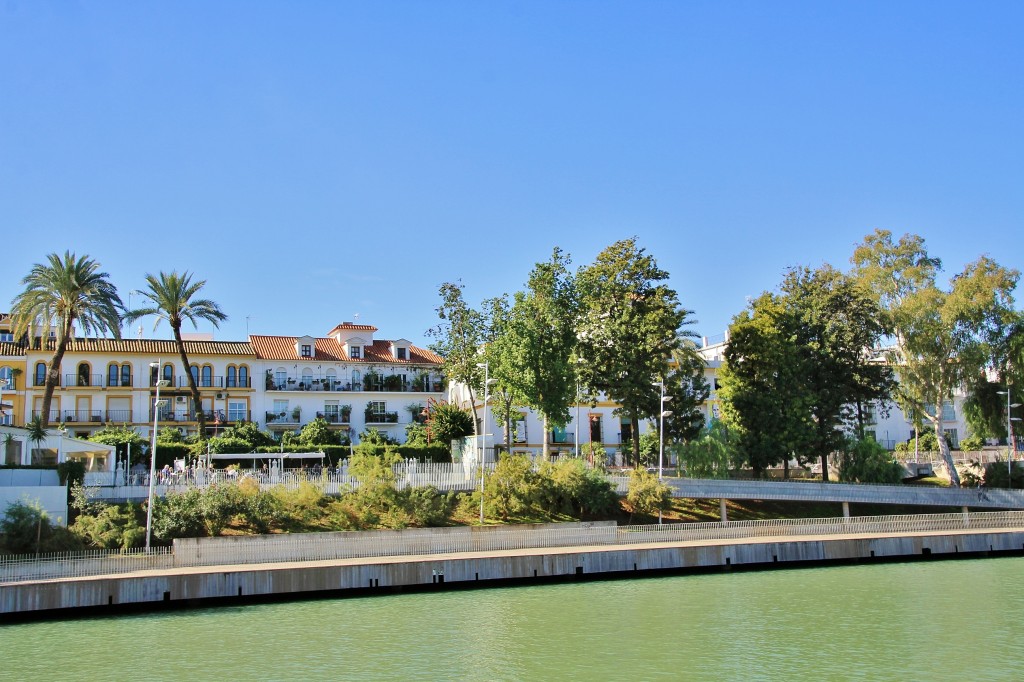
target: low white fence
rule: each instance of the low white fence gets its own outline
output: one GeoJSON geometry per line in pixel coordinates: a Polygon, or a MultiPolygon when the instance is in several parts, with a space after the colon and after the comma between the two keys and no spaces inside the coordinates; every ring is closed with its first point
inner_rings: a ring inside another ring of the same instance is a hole
{"type": "Polygon", "coordinates": [[[583,523],[504,527],[471,527],[211,538],[176,539],[174,549],[158,548],[150,553],[106,551],[18,557],[0,557],[0,583],[127,573],[180,567],[261,564],[280,562],[301,562],[373,557],[499,551],[551,547],[572,547],[739,540],[768,537],[777,539],[858,534],[877,535],[911,535],[919,533],[998,530],[1003,531],[1024,531],[1024,512],[973,513],[805,519],[789,519],[649,525],[614,526],[610,523],[583,523]]]}

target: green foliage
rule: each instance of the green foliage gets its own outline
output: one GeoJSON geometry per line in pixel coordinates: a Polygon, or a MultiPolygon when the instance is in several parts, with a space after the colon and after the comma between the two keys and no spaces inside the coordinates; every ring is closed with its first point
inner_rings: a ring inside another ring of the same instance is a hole
{"type": "MultiPolygon", "coordinates": [[[[484,339],[485,320],[482,314],[466,305],[463,295],[463,285],[459,282],[444,282],[439,289],[441,303],[436,310],[440,323],[426,333],[435,340],[429,348],[443,358],[443,371],[448,380],[464,384],[476,393],[482,383],[482,371],[478,366],[479,360],[478,351],[484,339]]],[[[475,433],[476,418],[470,420],[470,433],[475,433]]],[[[439,439],[448,433],[435,431],[439,439]]],[[[453,436],[442,442],[448,443],[453,438],[462,436],[453,436]]],[[[473,407],[475,418],[475,400],[471,400],[473,407]]]]}
{"type": "MultiPolygon", "coordinates": [[[[215,454],[223,454],[248,453],[252,451],[252,445],[246,440],[232,436],[225,435],[211,438],[206,441],[210,453],[215,454]]],[[[158,455],[161,451],[161,447],[158,443],[158,455]]]]}
{"type": "Polygon", "coordinates": [[[985,438],[972,434],[960,440],[959,447],[961,451],[981,451],[985,446],[985,438]]]}
{"type": "Polygon", "coordinates": [[[70,551],[80,549],[82,545],[77,538],[65,528],[53,524],[38,502],[15,501],[8,506],[0,522],[0,551],[13,554],[25,554],[39,552],[49,552],[70,551]]]}
{"type": "Polygon", "coordinates": [[[823,461],[844,442],[843,427],[852,417],[850,405],[887,398],[893,384],[892,370],[883,364],[870,362],[865,351],[874,347],[884,335],[883,313],[878,303],[863,292],[855,280],[828,266],[814,270],[796,267],[787,274],[777,294],[766,292],[751,303],[750,309],[737,316],[730,328],[730,340],[726,355],[726,368],[720,374],[726,419],[735,433],[737,445],[757,475],[765,468],[786,461],[795,453],[799,458],[819,458],[823,461]]]}
{"type": "MultiPolygon", "coordinates": [[[[942,430],[941,407],[957,387],[972,384],[987,366],[1003,358],[998,357],[1020,315],[1013,310],[1013,294],[1020,273],[1002,267],[985,255],[966,265],[944,290],[936,280],[942,261],[928,255],[923,238],[916,235],[905,235],[895,244],[889,231],[877,230],[855,249],[852,261],[864,289],[877,297],[886,313],[888,327],[897,344],[888,355],[889,364],[900,369],[900,389],[896,397],[905,413],[926,420],[938,435],[942,430]]],[[[959,486],[959,477],[945,441],[937,441],[953,486],[959,486]]],[[[983,420],[973,420],[972,429],[983,434],[983,420]]]]}
{"type": "Polygon", "coordinates": [[[119,313],[123,305],[107,273],[99,271],[99,263],[86,256],[79,257],[67,250],[62,257],[56,253],[48,254],[46,264],[35,264],[21,282],[26,288],[13,299],[11,306],[12,330],[15,339],[27,334],[29,338],[47,339],[52,329],[55,338],[54,351],[48,364],[43,396],[40,407],[41,426],[45,431],[51,409],[53,392],[60,382],[59,371],[66,348],[77,332],[98,337],[110,334],[115,338],[120,338],[121,317],[119,313]]]}
{"type": "Polygon", "coordinates": [[[330,429],[327,421],[322,417],[318,416],[303,427],[299,435],[298,439],[301,443],[312,446],[323,445],[335,445],[339,444],[338,435],[330,429]]]}
{"type": "Polygon", "coordinates": [[[511,518],[525,515],[533,509],[539,482],[528,458],[523,455],[512,455],[502,454],[494,471],[485,479],[485,515],[508,521],[511,518]]]}
{"type": "Polygon", "coordinates": [[[599,443],[589,441],[580,445],[580,456],[592,466],[602,471],[606,469],[608,458],[607,450],[599,443]]]}
{"type": "Polygon", "coordinates": [[[226,429],[223,433],[224,437],[240,439],[246,441],[249,445],[249,451],[255,450],[258,447],[272,446],[276,444],[273,438],[268,432],[261,430],[257,423],[244,421],[236,424],[226,429]]]}
{"type": "Polygon", "coordinates": [[[447,402],[432,402],[429,407],[428,427],[431,435],[431,441],[442,444],[446,447],[450,446],[452,440],[459,439],[474,433],[473,420],[471,413],[455,404],[447,402]]]}
{"type": "Polygon", "coordinates": [[[1007,488],[1008,486],[1015,490],[1024,490],[1024,467],[1015,462],[1012,468],[1012,478],[1007,462],[993,462],[985,465],[984,482],[985,486],[991,488],[1007,488]]]}
{"type": "Polygon", "coordinates": [[[612,485],[601,472],[587,466],[582,459],[569,458],[553,463],[543,463],[537,473],[539,491],[547,497],[543,502],[543,510],[549,514],[572,514],[581,517],[606,515],[618,506],[618,498],[612,485]]]}
{"type": "Polygon", "coordinates": [[[896,452],[906,452],[911,453],[918,452],[922,453],[927,452],[935,452],[939,451],[938,441],[933,431],[926,431],[919,434],[916,440],[916,447],[914,438],[909,439],[908,441],[896,443],[895,448],[896,452]]]}
{"type": "MultiPolygon", "coordinates": [[[[90,435],[87,440],[114,446],[118,455],[122,457],[130,450],[132,463],[143,461],[148,448],[148,442],[134,428],[126,425],[117,426],[107,425],[106,427],[90,435]]],[[[179,436],[178,432],[174,430],[175,434],[179,436]]],[[[165,428],[165,432],[171,431],[165,428]]]]}
{"type": "Polygon", "coordinates": [[[661,441],[657,430],[650,430],[641,434],[639,440],[639,456],[636,460],[639,466],[657,466],[659,453],[661,448],[661,441]]]}
{"type": "Polygon", "coordinates": [[[697,439],[672,447],[687,475],[692,478],[713,479],[729,479],[729,469],[737,455],[736,449],[730,441],[728,431],[720,420],[712,420],[708,429],[697,439]]]}
{"type": "Polygon", "coordinates": [[[428,443],[428,436],[427,427],[424,423],[414,422],[407,425],[405,429],[405,445],[426,446],[428,443]]]}
{"type": "Polygon", "coordinates": [[[671,507],[671,490],[669,486],[658,480],[657,476],[642,469],[636,469],[631,472],[627,496],[627,501],[632,509],[632,515],[638,515],[644,517],[653,517],[660,511],[665,511],[671,507]]]}
{"type": "Polygon", "coordinates": [[[396,449],[386,448],[381,455],[371,455],[357,450],[348,461],[348,473],[362,484],[384,482],[390,484],[394,482],[394,474],[392,469],[394,465],[402,462],[401,456],[396,449]]]}
{"type": "Polygon", "coordinates": [[[185,438],[177,428],[165,428],[163,429],[159,429],[157,435],[157,441],[158,447],[168,444],[185,443],[185,438]]]}
{"type": "Polygon", "coordinates": [[[57,465],[57,471],[61,485],[66,485],[70,486],[83,483],[85,476],[85,466],[83,462],[75,460],[67,460],[57,465]]]}
{"type": "MultiPolygon", "coordinates": [[[[161,442],[158,438],[156,457],[156,468],[159,469],[165,465],[173,465],[174,460],[178,459],[187,460],[195,453],[194,447],[184,443],[161,442]]],[[[205,452],[205,447],[200,446],[201,452],[205,452]]],[[[148,465],[148,456],[144,461],[148,465]]]]}
{"type": "Polygon", "coordinates": [[[658,267],[653,257],[637,246],[634,238],[617,242],[602,251],[593,264],[579,269],[576,279],[581,305],[577,328],[579,343],[576,355],[585,361],[580,368],[584,385],[593,391],[604,391],[610,399],[619,403],[618,412],[631,420],[633,437],[632,452],[639,452],[639,420],[659,414],[661,410],[659,389],[651,382],[665,375],[667,364],[686,336],[683,329],[691,312],[680,306],[676,292],[666,284],[669,274],[658,267]]]}
{"type": "Polygon", "coordinates": [[[398,445],[397,440],[392,437],[387,433],[380,430],[374,427],[367,427],[359,436],[360,445],[378,446],[385,445],[398,445]]]}
{"type": "Polygon", "coordinates": [[[873,439],[854,440],[849,438],[843,448],[838,451],[838,474],[840,482],[851,482],[885,484],[899,483],[907,474],[902,465],[894,460],[890,452],[873,439]]]}
{"type": "Polygon", "coordinates": [[[154,538],[170,543],[174,538],[201,537],[206,533],[201,503],[203,492],[195,487],[182,492],[170,492],[163,498],[154,499],[152,527],[154,538]]]}
{"type": "Polygon", "coordinates": [[[144,512],[141,505],[125,504],[123,505],[100,505],[94,514],[80,514],[69,530],[84,540],[90,547],[106,549],[126,549],[143,546],[145,541],[144,512]]]}

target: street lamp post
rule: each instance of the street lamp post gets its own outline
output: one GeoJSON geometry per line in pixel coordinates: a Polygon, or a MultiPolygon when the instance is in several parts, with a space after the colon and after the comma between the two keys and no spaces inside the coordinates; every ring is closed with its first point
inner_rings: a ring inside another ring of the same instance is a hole
{"type": "Polygon", "coordinates": [[[1008,489],[1012,489],[1012,472],[1013,460],[1016,448],[1016,444],[1013,433],[1013,421],[1020,421],[1020,418],[1015,418],[1011,416],[1011,408],[1020,407],[1022,403],[1011,403],[1011,391],[1007,383],[1007,391],[997,391],[998,394],[1007,396],[1007,411],[1006,415],[1007,421],[1008,463],[1008,489]]]}
{"type": "MultiPolygon", "coordinates": [[[[169,382],[158,378],[156,382],[156,394],[153,406],[153,424],[151,448],[151,455],[148,494],[145,549],[147,553],[150,551],[152,531],[152,513],[154,493],[155,473],[155,461],[157,442],[157,434],[159,410],[163,403],[160,399],[160,391],[161,387],[169,385],[169,382]]],[[[160,360],[155,363],[150,363],[150,367],[157,370],[157,377],[159,377],[160,360]]]]}
{"type": "Polygon", "coordinates": [[[481,495],[480,512],[480,524],[483,525],[484,521],[484,488],[485,484],[484,471],[484,466],[486,458],[487,436],[487,408],[489,400],[489,388],[491,384],[496,383],[496,380],[489,378],[489,362],[477,363],[477,367],[485,369],[484,395],[483,418],[482,448],[479,460],[480,472],[481,495]]]}
{"type": "MultiPolygon", "coordinates": [[[[658,386],[660,390],[659,411],[659,449],[658,478],[659,484],[662,482],[663,476],[664,428],[664,418],[671,415],[672,412],[664,409],[665,403],[671,400],[671,396],[666,396],[665,391],[664,382],[661,381],[653,385],[658,386]]],[[[659,524],[662,524],[662,514],[659,508],[659,524]]]]}

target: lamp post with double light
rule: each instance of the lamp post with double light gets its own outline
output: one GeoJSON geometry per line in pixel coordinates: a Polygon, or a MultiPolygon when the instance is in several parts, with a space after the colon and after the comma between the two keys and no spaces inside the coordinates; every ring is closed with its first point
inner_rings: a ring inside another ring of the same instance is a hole
{"type": "MultiPolygon", "coordinates": [[[[664,441],[664,418],[671,415],[672,412],[664,409],[665,404],[673,397],[665,395],[664,381],[660,381],[652,385],[658,386],[660,394],[659,407],[659,446],[658,479],[660,485],[663,479],[664,441]]],[[[662,513],[659,508],[659,524],[662,524],[662,513]]]]}
{"type": "Polygon", "coordinates": [[[482,427],[483,431],[481,435],[482,446],[480,452],[479,462],[480,470],[481,497],[480,510],[480,524],[483,525],[484,521],[484,488],[485,484],[484,471],[484,466],[486,458],[487,438],[487,430],[488,426],[487,417],[487,409],[489,401],[489,387],[497,380],[489,378],[489,362],[477,363],[477,367],[484,369],[485,373],[484,390],[484,398],[482,427]]]}
{"type": "Polygon", "coordinates": [[[150,367],[156,369],[156,393],[153,405],[153,423],[151,447],[151,457],[149,478],[147,512],[145,549],[148,554],[151,546],[152,526],[152,515],[155,478],[155,461],[157,445],[157,437],[159,410],[166,402],[160,400],[160,388],[170,385],[168,381],[159,378],[160,360],[155,363],[150,363],[150,367]]]}
{"type": "Polygon", "coordinates": [[[1006,391],[996,391],[1001,395],[1006,395],[1007,399],[1006,417],[1007,421],[1008,469],[1008,489],[1012,489],[1012,473],[1013,461],[1016,448],[1016,444],[1013,432],[1013,422],[1022,420],[1011,416],[1011,408],[1021,407],[1022,403],[1011,403],[1011,392],[1008,383],[1006,391]]]}

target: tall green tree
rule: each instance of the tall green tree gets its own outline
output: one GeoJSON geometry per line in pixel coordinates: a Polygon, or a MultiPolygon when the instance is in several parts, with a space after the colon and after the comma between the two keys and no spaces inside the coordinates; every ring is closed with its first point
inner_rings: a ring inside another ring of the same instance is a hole
{"type": "Polygon", "coordinates": [[[845,447],[845,428],[857,418],[857,405],[887,400],[893,384],[892,371],[885,363],[872,362],[872,351],[881,341],[884,331],[882,312],[877,302],[865,294],[853,279],[827,265],[815,270],[803,267],[790,269],[777,294],[766,293],[752,305],[752,319],[739,319],[726,352],[728,367],[725,391],[732,415],[757,457],[764,458],[766,464],[788,461],[793,454],[801,463],[814,457],[821,461],[823,478],[828,481],[828,455],[845,447]],[[772,416],[768,423],[763,422],[766,413],[772,416]],[[766,439],[764,430],[774,435],[766,439]]]}
{"type": "Polygon", "coordinates": [[[804,406],[809,403],[801,378],[801,359],[794,345],[789,343],[784,306],[777,295],[766,292],[750,303],[749,308],[736,316],[729,328],[728,341],[719,375],[722,417],[733,444],[753,471],[755,477],[760,477],[767,468],[786,462],[803,447],[807,416],[804,406]]]}
{"type": "Polygon", "coordinates": [[[200,439],[206,439],[206,422],[196,378],[191,370],[181,332],[182,324],[187,320],[197,329],[199,320],[207,320],[217,329],[220,322],[227,320],[227,316],[213,300],[196,298],[200,291],[206,285],[206,280],[192,281],[192,274],[186,271],[180,274],[176,270],[170,273],[160,272],[158,276],[146,274],[147,291],[140,292],[149,301],[149,305],[127,312],[124,317],[130,322],[148,316],[156,316],[155,330],[163,319],[170,325],[182,365],[186,375],[198,423],[200,439]]]}
{"type": "Polygon", "coordinates": [[[889,356],[890,363],[897,368],[899,379],[898,401],[907,413],[919,415],[933,427],[941,454],[953,485],[960,483],[943,431],[942,408],[944,401],[952,399],[954,391],[967,383],[993,361],[998,343],[1014,319],[1013,294],[1019,275],[1018,271],[1006,269],[984,256],[969,264],[943,289],[936,283],[942,261],[929,255],[923,239],[916,235],[905,235],[896,242],[889,231],[877,230],[856,248],[852,258],[854,273],[885,309],[894,344],[889,356]]]}
{"type": "Polygon", "coordinates": [[[571,260],[556,246],[549,261],[536,264],[529,276],[526,291],[517,293],[505,330],[502,347],[507,350],[505,366],[513,370],[504,378],[515,394],[522,396],[528,406],[540,414],[545,434],[542,449],[543,460],[549,459],[548,433],[555,426],[564,426],[570,418],[569,409],[576,397],[576,368],[573,359],[577,342],[575,325],[578,307],[578,298],[573,276],[569,270],[571,260]]]}
{"type": "Polygon", "coordinates": [[[668,362],[680,343],[679,333],[689,313],[680,305],[677,293],[665,283],[669,276],[644,249],[637,246],[634,238],[613,243],[599,254],[594,263],[579,269],[576,279],[580,302],[577,330],[579,346],[577,355],[584,360],[582,371],[584,383],[590,390],[601,391],[620,404],[615,412],[629,419],[631,426],[632,453],[640,453],[639,421],[656,415],[661,406],[657,381],[666,374],[668,362]]]}
{"type": "Polygon", "coordinates": [[[464,286],[459,282],[445,282],[439,288],[441,303],[436,310],[440,323],[425,333],[436,341],[429,348],[443,358],[443,369],[449,381],[465,384],[470,392],[470,406],[473,414],[474,434],[479,435],[479,425],[475,396],[482,386],[484,371],[478,366],[483,360],[480,353],[485,333],[485,318],[480,312],[470,307],[465,301],[463,295],[464,286]]]}
{"type": "Polygon", "coordinates": [[[60,365],[69,343],[75,338],[76,328],[83,334],[100,336],[109,333],[115,338],[120,338],[120,311],[123,305],[107,273],[101,272],[99,263],[87,256],[78,256],[67,250],[63,256],[53,253],[48,255],[46,264],[34,264],[29,273],[22,281],[25,289],[13,299],[11,310],[13,335],[17,338],[27,335],[30,345],[38,342],[43,349],[53,331],[53,353],[47,365],[41,412],[42,425],[44,429],[48,426],[53,393],[60,380],[60,365]]]}
{"type": "MultiPolygon", "coordinates": [[[[672,352],[665,379],[666,394],[672,398],[664,404],[664,409],[672,413],[664,418],[665,440],[666,444],[689,440],[699,437],[705,426],[703,413],[700,409],[710,394],[710,387],[704,376],[706,362],[700,354],[694,341],[697,335],[684,327],[692,323],[688,320],[680,331],[679,347],[672,352]]],[[[654,413],[655,424],[659,426],[657,412],[654,413]]]]}
{"type": "Polygon", "coordinates": [[[518,407],[525,404],[525,399],[519,389],[519,356],[516,336],[509,332],[512,310],[506,294],[495,298],[485,300],[483,304],[485,321],[484,346],[484,357],[488,365],[490,377],[494,382],[489,394],[495,421],[503,424],[506,451],[511,452],[515,426],[520,414],[518,407]]]}

